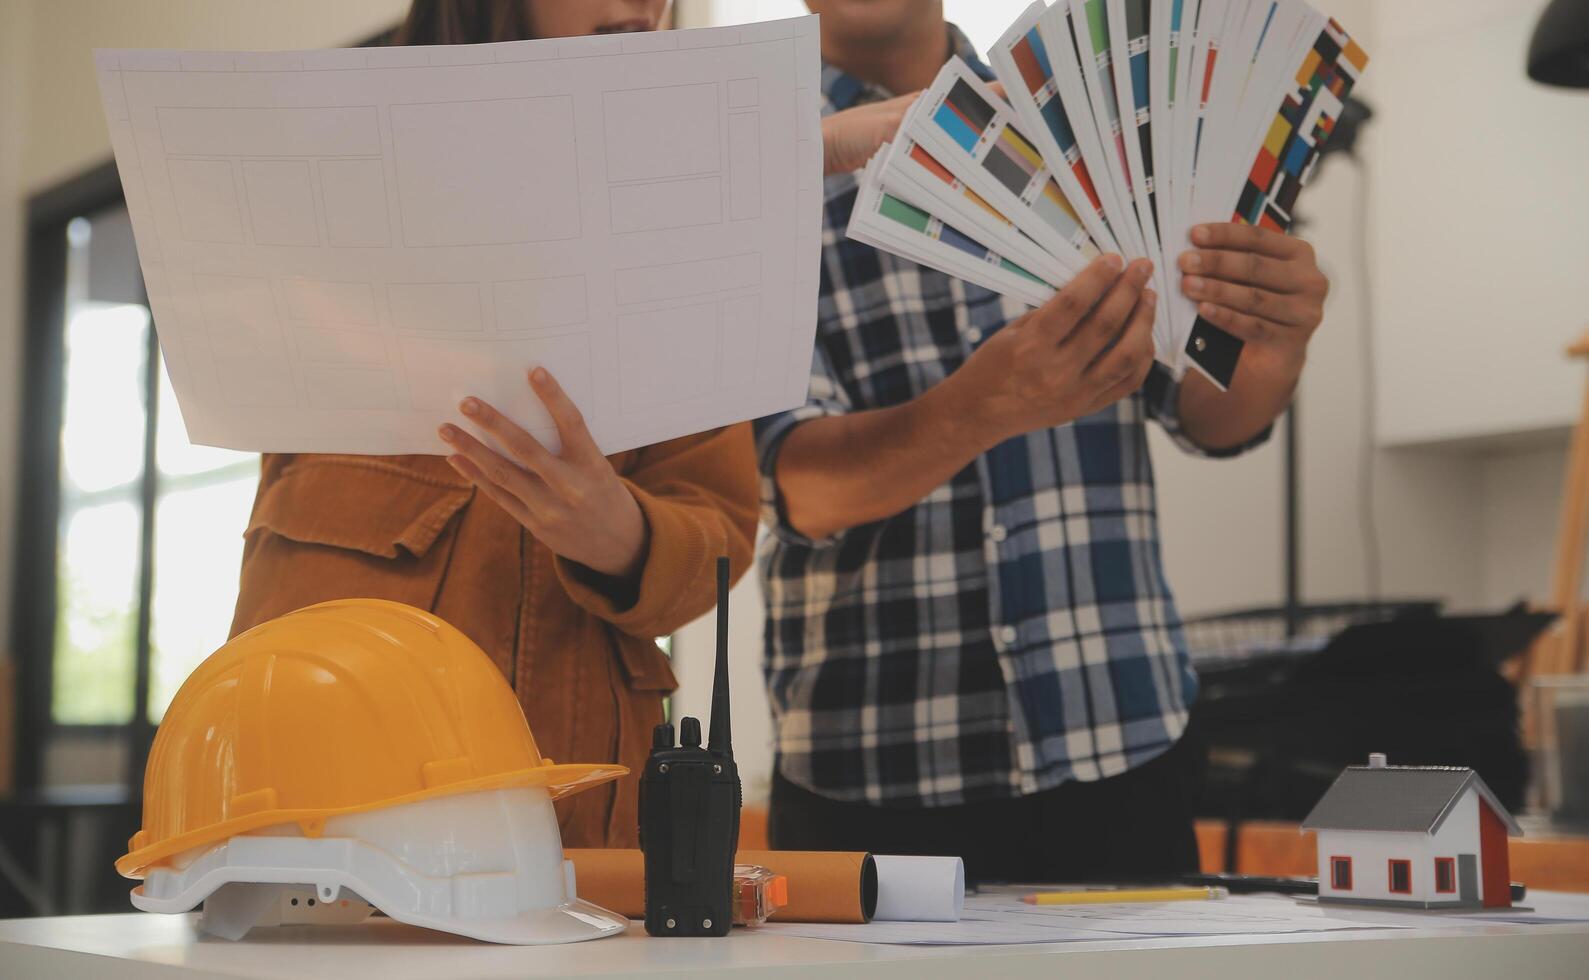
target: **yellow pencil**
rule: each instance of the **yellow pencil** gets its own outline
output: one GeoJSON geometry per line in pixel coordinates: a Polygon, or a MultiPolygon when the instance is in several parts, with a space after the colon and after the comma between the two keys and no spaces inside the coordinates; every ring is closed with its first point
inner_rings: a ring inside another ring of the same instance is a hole
{"type": "Polygon", "coordinates": [[[1228,896],[1228,889],[1221,887],[1174,887],[1176,888],[1102,890],[1043,892],[1022,896],[1021,901],[1027,904],[1046,905],[1112,904],[1119,903],[1148,903],[1178,901],[1220,899],[1228,896]]]}

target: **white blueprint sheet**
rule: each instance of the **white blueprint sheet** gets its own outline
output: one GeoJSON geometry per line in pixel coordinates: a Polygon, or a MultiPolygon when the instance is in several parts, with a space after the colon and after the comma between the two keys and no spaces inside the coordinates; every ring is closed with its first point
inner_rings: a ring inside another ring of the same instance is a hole
{"type": "Polygon", "coordinates": [[[1532,911],[1490,909],[1473,913],[1405,912],[1384,909],[1326,906],[1277,895],[1240,895],[1212,901],[1078,906],[1032,906],[1021,903],[1018,896],[1033,889],[1002,887],[967,896],[959,922],[879,922],[857,925],[770,922],[758,928],[794,936],[856,942],[915,945],[984,945],[1201,936],[1247,936],[1394,928],[1458,929],[1489,921],[1545,925],[1589,920],[1589,901],[1583,896],[1531,892],[1528,904],[1537,908],[1532,911]]]}
{"type": "Polygon", "coordinates": [[[787,409],[805,399],[815,328],[821,209],[817,20],[813,16],[736,27],[477,45],[261,53],[101,50],[96,62],[107,118],[162,348],[192,441],[246,451],[386,453],[445,453],[435,430],[466,393],[483,397],[555,447],[556,431],[525,380],[531,366],[548,367],[579,404],[600,446],[609,453],[787,409]]]}

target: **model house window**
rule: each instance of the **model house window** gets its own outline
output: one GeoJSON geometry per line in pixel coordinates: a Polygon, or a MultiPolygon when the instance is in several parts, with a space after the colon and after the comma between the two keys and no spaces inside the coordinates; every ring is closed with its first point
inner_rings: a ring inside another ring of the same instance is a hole
{"type": "Polygon", "coordinates": [[[1338,890],[1352,890],[1352,861],[1350,857],[1336,856],[1330,858],[1330,874],[1331,886],[1338,890]]]}
{"type": "Polygon", "coordinates": [[[1399,894],[1410,894],[1412,890],[1411,883],[1411,861],[1393,859],[1389,862],[1389,892],[1399,894]]]}
{"type": "Polygon", "coordinates": [[[1435,858],[1435,890],[1440,893],[1452,893],[1456,891],[1455,859],[1448,857],[1435,858]]]}

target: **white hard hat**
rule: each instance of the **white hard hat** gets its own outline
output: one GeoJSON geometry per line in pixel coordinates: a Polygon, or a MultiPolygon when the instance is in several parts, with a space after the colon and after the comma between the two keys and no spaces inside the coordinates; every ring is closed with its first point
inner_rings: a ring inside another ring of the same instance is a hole
{"type": "Polygon", "coordinates": [[[618,934],[627,928],[627,919],[576,897],[573,864],[564,860],[555,812],[546,788],[520,786],[436,797],[377,809],[328,817],[318,837],[306,837],[297,823],[262,828],[177,855],[166,865],[151,867],[131,899],[138,909],[155,912],[185,912],[204,902],[201,929],[234,940],[256,926],[291,921],[357,922],[373,906],[397,921],[492,942],[528,945],[573,942],[618,934]]]}

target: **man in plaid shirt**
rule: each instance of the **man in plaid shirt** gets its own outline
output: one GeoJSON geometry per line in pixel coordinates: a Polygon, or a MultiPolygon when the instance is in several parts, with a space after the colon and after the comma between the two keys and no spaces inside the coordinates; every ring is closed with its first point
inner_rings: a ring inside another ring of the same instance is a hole
{"type": "MultiPolygon", "coordinates": [[[[1228,394],[1194,374],[1178,384],[1152,357],[1153,294],[1148,263],[1102,257],[1039,311],[844,238],[857,180],[842,174],[827,178],[818,338],[807,405],[756,422],[766,520],[773,530],[760,558],[766,603],[766,675],[775,718],[777,761],[769,816],[776,847],[962,855],[973,877],[1036,880],[1197,870],[1191,815],[1198,759],[1178,744],[1197,688],[1161,560],[1146,422],[1153,418],[1188,452],[1231,456],[1262,441],[1295,388],[1328,286],[1306,244],[1277,234],[1231,225],[1200,227],[1178,282],[1208,319],[1247,342],[1238,374],[1228,394]]],[[[822,17],[824,114],[874,104],[881,125],[893,125],[907,100],[889,96],[927,86],[948,54],[958,54],[986,74],[963,35],[943,21],[939,0],[807,0],[822,17]]]]}

